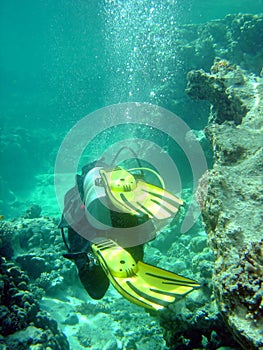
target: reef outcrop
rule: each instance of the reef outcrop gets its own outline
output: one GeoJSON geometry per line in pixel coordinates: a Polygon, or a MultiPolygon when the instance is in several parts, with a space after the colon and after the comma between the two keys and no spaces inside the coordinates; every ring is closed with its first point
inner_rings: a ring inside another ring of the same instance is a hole
{"type": "MultiPolygon", "coordinates": [[[[263,14],[256,15],[239,13],[241,14],[229,14],[225,18],[215,20],[200,24],[186,24],[174,28],[175,35],[174,39],[173,46],[176,51],[176,58],[175,67],[173,71],[173,83],[165,81],[156,92],[156,99],[155,103],[163,105],[165,100],[165,105],[170,107],[176,113],[184,116],[184,118],[192,128],[197,129],[202,125],[204,127],[207,121],[207,113],[209,113],[209,107],[207,102],[199,103],[188,98],[185,93],[186,77],[187,72],[195,70],[196,79],[205,78],[204,76],[198,77],[200,70],[208,71],[217,57],[225,59],[218,62],[223,65],[228,61],[235,71],[235,83],[242,83],[242,74],[238,75],[234,65],[238,65],[249,73],[258,75],[263,74],[262,68],[263,56],[263,14]],[[160,93],[163,97],[159,98],[160,93]]],[[[208,89],[209,99],[213,105],[214,113],[221,107],[217,105],[216,92],[220,95],[221,102],[225,98],[224,105],[231,107],[224,110],[225,115],[237,117],[237,123],[241,117],[245,114],[245,110],[239,117],[240,100],[230,95],[230,91],[224,92],[226,88],[217,80],[218,85],[215,90],[210,88],[213,82],[213,77],[210,78],[211,85],[202,85],[200,93],[205,93],[204,88],[208,89]],[[226,100],[229,96],[231,101],[226,100]]],[[[228,70],[228,82],[232,80],[231,76],[232,72],[228,70]]]]}
{"type": "Polygon", "coordinates": [[[237,125],[241,124],[243,117],[248,113],[248,107],[244,104],[241,95],[242,90],[240,86],[245,86],[245,79],[241,70],[236,65],[232,65],[226,60],[217,58],[211,69],[211,74],[207,74],[202,70],[189,71],[188,76],[188,87],[186,90],[189,96],[195,99],[208,100],[211,104],[210,122],[214,122],[220,124],[227,120],[232,121],[237,125]],[[233,86],[238,86],[237,93],[233,87],[233,86]]]}
{"type": "Polygon", "coordinates": [[[1,297],[0,316],[0,347],[4,349],[47,349],[59,350],[64,349],[69,349],[69,345],[66,336],[58,329],[56,321],[51,318],[45,311],[41,310],[38,303],[28,287],[29,282],[29,278],[23,270],[12,262],[7,262],[5,258],[0,258],[0,293],[1,297]]]}
{"type": "Polygon", "coordinates": [[[47,218],[38,218],[32,219],[22,218],[15,221],[4,221],[0,222],[0,250],[1,254],[0,265],[0,293],[1,297],[0,316],[0,347],[5,345],[7,349],[42,349],[65,350],[69,349],[69,344],[67,338],[58,327],[57,322],[45,311],[40,306],[39,302],[43,295],[59,291],[64,280],[61,276],[62,264],[58,258],[61,254],[60,250],[63,245],[57,237],[57,226],[54,221],[47,218]],[[52,246],[56,241],[58,252],[52,246]],[[56,271],[59,267],[60,271],[56,271]]]}
{"type": "Polygon", "coordinates": [[[90,299],[84,288],[80,283],[74,263],[62,256],[66,249],[60,231],[57,227],[59,220],[46,217],[29,217],[38,216],[39,208],[29,208],[25,216],[12,221],[0,221],[0,250],[2,257],[0,261],[0,349],[39,350],[93,349],[144,349],[149,350],[155,348],[166,349],[162,328],[152,317],[141,308],[117,296],[117,292],[111,291],[101,302],[90,299]],[[149,325],[146,329],[145,324],[149,325]],[[98,324],[100,329],[98,333],[98,324]]]}
{"type": "Polygon", "coordinates": [[[202,70],[188,72],[188,84],[187,91],[192,98],[209,100],[212,104],[209,124],[206,129],[206,134],[212,145],[214,153],[214,166],[201,178],[198,195],[209,243],[216,257],[212,280],[217,304],[225,322],[235,338],[244,349],[258,349],[263,348],[263,251],[263,144],[263,79],[254,75],[248,74],[243,70],[236,66],[231,65],[228,61],[218,59],[214,63],[209,74],[202,70]],[[207,190],[206,199],[204,196],[207,190]]]}

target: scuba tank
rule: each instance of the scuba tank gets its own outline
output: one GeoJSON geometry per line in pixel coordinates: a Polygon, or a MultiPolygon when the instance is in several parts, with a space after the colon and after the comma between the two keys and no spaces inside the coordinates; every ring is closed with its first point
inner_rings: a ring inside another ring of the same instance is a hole
{"type": "Polygon", "coordinates": [[[95,167],[88,172],[85,177],[83,183],[83,200],[85,207],[85,214],[86,218],[91,225],[93,227],[100,230],[105,230],[112,226],[109,208],[108,206],[106,194],[104,187],[101,183],[100,171],[103,167],[95,167]]]}

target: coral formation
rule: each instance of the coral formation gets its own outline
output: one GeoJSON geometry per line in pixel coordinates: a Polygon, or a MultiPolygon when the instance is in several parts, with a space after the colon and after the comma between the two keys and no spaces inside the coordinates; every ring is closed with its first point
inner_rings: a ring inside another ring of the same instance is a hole
{"type": "MultiPolygon", "coordinates": [[[[201,283],[201,288],[191,293],[176,303],[170,306],[168,310],[164,310],[159,314],[160,324],[165,328],[165,338],[169,349],[177,350],[184,349],[207,348],[216,348],[229,346],[238,350],[238,346],[226,329],[223,320],[216,303],[211,282],[213,269],[214,257],[211,251],[207,246],[207,238],[199,221],[199,228],[197,223],[192,231],[175,238],[173,231],[177,228],[173,228],[167,235],[168,237],[172,235],[174,242],[169,246],[166,242],[162,241],[162,245],[157,236],[157,242],[153,241],[150,246],[166,248],[166,252],[155,257],[156,260],[149,261],[154,264],[159,263],[167,268],[191,277],[197,280],[201,283]]],[[[148,254],[154,256],[151,250],[148,254]]]]}
{"type": "Polygon", "coordinates": [[[229,75],[229,63],[225,62],[219,68],[217,60],[209,73],[201,72],[192,72],[188,75],[189,79],[188,91],[191,91],[192,97],[208,98],[212,104],[214,100],[209,96],[217,96],[218,100],[216,104],[220,118],[214,118],[214,109],[212,109],[213,121],[206,129],[206,134],[211,142],[214,152],[214,165],[212,170],[205,174],[200,184],[199,200],[202,195],[202,187],[206,182],[208,193],[205,201],[200,201],[203,217],[208,235],[208,239],[216,258],[213,277],[213,282],[216,300],[224,320],[240,345],[245,349],[257,349],[263,346],[262,288],[262,247],[263,239],[262,222],[263,200],[262,180],[263,164],[263,141],[262,137],[263,125],[263,82],[261,78],[247,74],[238,67],[231,67],[232,78],[242,75],[241,85],[231,81],[228,87],[221,90],[225,98],[218,94],[218,85],[214,84],[218,79],[226,85],[229,75]],[[239,109],[231,110],[232,116],[230,122],[228,113],[224,113],[225,106],[220,112],[219,103],[229,99],[229,95],[238,98],[246,113],[239,109]],[[210,91],[207,95],[199,96],[198,87],[203,91],[210,91]],[[193,74],[197,79],[192,79],[193,74]]]}
{"type": "MultiPolygon", "coordinates": [[[[57,321],[60,330],[67,334],[68,339],[73,349],[89,347],[100,350],[102,344],[104,349],[120,349],[129,344],[136,344],[137,349],[151,350],[156,345],[160,350],[165,348],[162,330],[158,323],[153,321],[149,314],[144,313],[142,309],[131,304],[123,298],[118,298],[115,291],[111,291],[109,296],[98,302],[91,301],[87,294],[79,282],[76,269],[72,262],[62,257],[65,247],[57,226],[57,220],[45,217],[30,219],[23,217],[13,221],[2,223],[2,227],[7,227],[9,232],[10,244],[15,253],[7,264],[11,267],[11,273],[16,277],[20,289],[16,294],[14,309],[10,317],[15,318],[14,310],[19,310],[19,322],[24,325],[12,330],[9,326],[10,322],[2,325],[7,330],[2,332],[1,344],[15,347],[18,343],[21,349],[27,349],[38,343],[39,349],[50,347],[52,349],[67,349],[67,345],[60,344],[58,348],[49,340],[56,337],[49,332],[50,327],[56,335],[57,321]],[[24,315],[29,315],[28,304],[23,304],[24,300],[38,307],[31,321],[24,315]],[[148,324],[155,322],[143,339],[141,331],[144,324],[148,324]],[[102,331],[98,333],[96,324],[100,324],[102,331]],[[11,335],[6,335],[5,331],[12,331],[11,335]],[[46,326],[45,332],[43,336],[43,330],[46,326]]],[[[3,264],[2,278],[8,271],[7,266],[3,264]]],[[[7,321],[5,307],[1,313],[7,321]]]]}
{"type": "Polygon", "coordinates": [[[211,109],[210,122],[214,122],[220,124],[226,120],[233,121],[236,125],[241,124],[243,118],[248,111],[247,107],[243,104],[242,98],[238,96],[243,93],[239,86],[244,85],[244,77],[242,71],[237,67],[231,66],[229,62],[225,60],[217,59],[211,69],[211,74],[206,74],[203,70],[191,71],[188,74],[188,86],[186,91],[190,97],[202,100],[208,100],[212,105],[211,109]],[[237,85],[237,88],[233,88],[233,85],[237,85]],[[238,88],[239,93],[235,92],[238,88]],[[228,89],[231,85],[232,89],[228,89]]]}
{"type": "Polygon", "coordinates": [[[50,294],[62,289],[62,285],[64,281],[62,269],[65,273],[65,276],[69,278],[71,269],[66,266],[63,269],[61,260],[57,258],[61,256],[62,243],[57,238],[58,235],[57,224],[53,219],[42,218],[36,219],[28,219],[22,218],[15,221],[0,223],[0,248],[2,257],[0,274],[1,278],[0,286],[1,290],[1,336],[0,343],[5,345],[9,348],[27,349],[39,346],[39,349],[68,349],[69,346],[65,336],[58,329],[56,321],[51,319],[44,311],[40,309],[37,299],[41,298],[46,294],[50,294]],[[56,241],[58,250],[57,254],[53,246],[56,241]]]}
{"type": "Polygon", "coordinates": [[[57,220],[41,217],[40,218],[30,219],[22,218],[9,224],[15,228],[16,228],[16,234],[14,238],[14,244],[19,255],[16,257],[16,261],[28,275],[32,281],[35,287],[42,289],[48,296],[63,290],[69,281],[72,283],[77,279],[75,273],[73,264],[68,260],[64,260],[62,256],[64,249],[64,245],[61,237],[60,232],[57,228],[57,220]]]}
{"type": "MultiPolygon", "coordinates": [[[[176,56],[177,58],[173,72],[173,83],[163,84],[156,93],[155,99],[155,103],[168,106],[179,115],[183,115],[185,119],[192,128],[199,129],[207,123],[207,113],[209,113],[209,105],[205,102],[199,103],[194,100],[189,100],[185,94],[186,76],[187,72],[194,70],[199,70],[194,74],[199,75],[201,70],[208,71],[213,64],[216,58],[220,58],[214,68],[213,74],[216,74],[216,68],[220,68],[221,72],[224,67],[228,69],[228,75],[223,77],[231,84],[242,85],[244,77],[240,73],[235,70],[235,78],[231,69],[237,65],[244,69],[249,73],[259,75],[262,69],[263,55],[262,39],[263,33],[263,15],[241,14],[231,14],[222,19],[215,20],[200,24],[188,24],[175,27],[176,37],[175,35],[173,44],[176,49],[176,56]],[[159,92],[163,97],[159,97],[159,92]]],[[[230,114],[230,120],[234,116],[239,124],[241,118],[245,113],[245,109],[240,117],[234,113],[235,109],[240,110],[240,102],[238,97],[236,101],[235,94],[231,95],[230,90],[226,96],[220,91],[226,89],[219,76],[216,80],[212,75],[209,82],[218,84],[216,91],[225,99],[225,105],[228,105],[227,97],[229,96],[231,100],[229,104],[232,111],[224,110],[230,114]]],[[[215,92],[207,85],[205,85],[214,103],[214,109],[218,108],[215,92]]],[[[243,108],[249,107],[247,103],[243,108]]],[[[201,92],[205,92],[203,87],[201,92]]]]}
{"type": "Polygon", "coordinates": [[[176,307],[161,315],[161,323],[167,330],[165,334],[167,344],[171,350],[192,349],[214,349],[221,348],[238,349],[238,346],[229,333],[217,308],[215,300],[210,301],[200,298],[200,294],[193,297],[195,303],[188,301],[184,306],[178,303],[176,307]]]}
{"type": "Polygon", "coordinates": [[[0,254],[1,256],[6,258],[9,259],[13,256],[13,252],[12,241],[13,229],[10,223],[2,221],[0,221],[0,254]]]}
{"type": "Polygon", "coordinates": [[[52,320],[45,312],[40,310],[39,306],[30,290],[28,286],[29,278],[18,266],[1,258],[0,263],[0,282],[1,300],[0,313],[1,317],[0,330],[0,345],[7,349],[31,349],[35,348],[42,349],[55,349],[53,350],[69,349],[69,345],[64,334],[58,330],[56,321],[52,320]]]}
{"type": "Polygon", "coordinates": [[[41,214],[42,209],[39,205],[35,204],[33,205],[29,208],[26,211],[26,213],[24,217],[27,218],[31,219],[35,218],[39,218],[41,214]]]}

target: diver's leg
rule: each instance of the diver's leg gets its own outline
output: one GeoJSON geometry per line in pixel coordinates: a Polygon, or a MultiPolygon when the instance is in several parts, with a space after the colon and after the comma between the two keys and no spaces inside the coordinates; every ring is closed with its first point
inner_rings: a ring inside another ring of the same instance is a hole
{"type": "Polygon", "coordinates": [[[127,248],[124,249],[126,250],[130,253],[137,263],[138,260],[139,261],[143,261],[144,254],[144,250],[143,245],[138,245],[140,246],[136,246],[127,248]]]}
{"type": "Polygon", "coordinates": [[[93,299],[101,299],[106,292],[109,286],[109,281],[106,275],[102,269],[100,265],[97,265],[90,251],[89,242],[82,237],[78,234],[69,226],[68,233],[69,246],[71,251],[72,252],[64,256],[74,261],[76,265],[78,270],[78,274],[81,282],[88,293],[93,299]]]}
{"type": "MultiPolygon", "coordinates": [[[[144,221],[140,222],[139,218],[133,215],[126,213],[122,213],[114,211],[111,211],[111,218],[113,227],[125,228],[138,226],[139,225],[144,221]]],[[[139,246],[128,247],[130,248],[125,248],[133,257],[136,261],[140,260],[141,262],[143,259],[144,254],[143,245],[137,245],[139,246]]]]}
{"type": "Polygon", "coordinates": [[[106,275],[102,269],[100,265],[96,265],[95,263],[91,262],[88,256],[86,261],[83,259],[75,261],[78,269],[78,274],[81,282],[91,298],[96,299],[101,299],[105,294],[109,286],[109,281],[106,275]]]}
{"type": "Polygon", "coordinates": [[[88,241],[83,237],[75,231],[70,227],[68,227],[68,240],[70,251],[74,253],[84,251],[86,247],[89,247],[89,241],[88,241]]]}
{"type": "Polygon", "coordinates": [[[138,218],[135,216],[128,213],[121,213],[116,211],[112,211],[111,209],[110,213],[112,224],[113,227],[124,228],[133,227],[138,225],[138,218]]]}

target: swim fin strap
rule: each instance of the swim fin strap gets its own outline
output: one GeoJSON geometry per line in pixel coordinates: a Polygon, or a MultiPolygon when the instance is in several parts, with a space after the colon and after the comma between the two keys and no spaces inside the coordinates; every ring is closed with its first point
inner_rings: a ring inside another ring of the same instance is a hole
{"type": "Polygon", "coordinates": [[[130,253],[121,247],[115,242],[109,239],[102,239],[92,245],[93,251],[100,263],[104,271],[112,284],[120,294],[131,302],[148,309],[159,310],[164,308],[200,286],[196,281],[190,279],[151,265],[140,262],[136,262],[133,258],[130,253]]]}
{"type": "Polygon", "coordinates": [[[99,171],[107,194],[112,204],[122,212],[129,213],[133,215],[148,215],[149,218],[153,218],[159,220],[167,219],[175,215],[182,204],[183,206],[183,201],[164,189],[148,183],[140,179],[136,180],[134,176],[128,171],[119,167],[110,170],[102,169],[99,171]]]}

